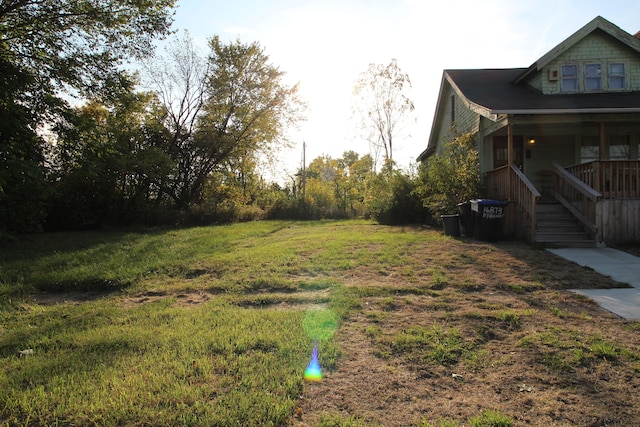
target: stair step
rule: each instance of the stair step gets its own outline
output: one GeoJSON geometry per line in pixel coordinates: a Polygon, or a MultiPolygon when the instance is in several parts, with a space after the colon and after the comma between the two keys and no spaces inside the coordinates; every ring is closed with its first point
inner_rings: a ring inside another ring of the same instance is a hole
{"type": "Polygon", "coordinates": [[[554,232],[550,232],[538,231],[535,236],[539,239],[545,239],[546,241],[563,240],[571,240],[586,239],[590,240],[589,234],[583,231],[570,232],[568,231],[554,232]]]}
{"type": "Polygon", "coordinates": [[[537,207],[536,212],[539,213],[566,213],[566,209],[560,204],[538,204],[537,207]]]}
{"type": "Polygon", "coordinates": [[[565,226],[541,226],[539,225],[537,229],[537,234],[547,234],[551,235],[564,234],[584,234],[589,235],[585,231],[583,227],[575,225],[569,227],[565,226]]]}
{"type": "Polygon", "coordinates": [[[596,243],[585,230],[581,223],[559,203],[539,203],[537,206],[537,230],[535,240],[538,243],[560,247],[596,247],[596,243]]]}
{"type": "Polygon", "coordinates": [[[538,218],[538,224],[561,225],[567,225],[567,226],[575,224],[582,226],[582,224],[574,218],[546,218],[542,217],[544,218],[538,218]]]}

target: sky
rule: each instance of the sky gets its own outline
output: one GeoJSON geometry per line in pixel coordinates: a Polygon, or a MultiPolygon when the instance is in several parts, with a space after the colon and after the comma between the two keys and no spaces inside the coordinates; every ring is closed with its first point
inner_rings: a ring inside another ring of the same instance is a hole
{"type": "Polygon", "coordinates": [[[307,103],[306,120],[287,132],[295,147],[280,154],[281,163],[267,176],[284,183],[302,166],[303,140],[306,146],[306,163],[322,155],[340,158],[345,151],[352,150],[364,155],[369,153],[369,144],[359,136],[352,111],[354,82],[372,64],[388,64],[395,58],[402,71],[409,75],[412,87],[408,95],[415,105],[415,124],[406,127],[395,137],[394,160],[405,170],[426,147],[439,91],[443,70],[461,68],[504,68],[527,67],[598,15],[632,34],[640,30],[640,2],[625,0],[455,0],[289,0],[178,0],[174,24],[175,31],[187,30],[197,46],[206,51],[207,40],[216,35],[225,41],[258,42],[275,66],[285,73],[284,82],[289,85],[299,83],[299,95],[307,103]]]}

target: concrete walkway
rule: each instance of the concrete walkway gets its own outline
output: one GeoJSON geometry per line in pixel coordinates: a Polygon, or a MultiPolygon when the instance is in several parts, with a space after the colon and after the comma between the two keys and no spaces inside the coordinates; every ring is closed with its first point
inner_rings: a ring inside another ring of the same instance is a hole
{"type": "Polygon", "coordinates": [[[640,258],[612,248],[567,248],[565,249],[548,249],[548,251],[582,266],[588,267],[601,274],[610,277],[614,280],[632,286],[632,288],[612,289],[591,289],[587,290],[575,289],[570,291],[589,297],[598,303],[605,309],[625,319],[632,320],[640,320],[640,258]]]}

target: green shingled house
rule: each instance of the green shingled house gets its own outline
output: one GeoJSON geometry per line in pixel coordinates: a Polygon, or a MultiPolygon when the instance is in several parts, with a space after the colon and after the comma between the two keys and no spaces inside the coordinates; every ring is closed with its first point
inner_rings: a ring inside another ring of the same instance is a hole
{"type": "Polygon", "coordinates": [[[487,198],[509,201],[504,232],[513,237],[558,246],[590,246],[640,240],[640,33],[633,36],[601,17],[597,17],[527,68],[444,70],[435,115],[427,148],[417,158],[424,162],[458,134],[470,132],[475,135],[487,198]]]}

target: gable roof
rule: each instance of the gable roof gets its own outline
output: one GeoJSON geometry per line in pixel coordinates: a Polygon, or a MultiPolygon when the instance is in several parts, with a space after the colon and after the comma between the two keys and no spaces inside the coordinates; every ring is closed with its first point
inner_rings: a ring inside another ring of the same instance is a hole
{"type": "Polygon", "coordinates": [[[600,30],[639,53],[640,53],[640,39],[628,33],[601,16],[598,16],[577,31],[564,41],[555,47],[535,62],[515,80],[515,83],[519,83],[533,73],[540,70],[561,55],[574,46],[588,35],[595,31],[600,30]]]}
{"type": "Polygon", "coordinates": [[[461,98],[467,103],[469,107],[482,115],[489,117],[501,114],[546,114],[626,112],[640,112],[640,92],[609,92],[545,95],[540,91],[525,84],[517,84],[513,81],[523,72],[522,68],[511,69],[451,70],[444,70],[444,77],[461,98]]]}

